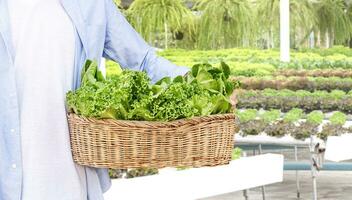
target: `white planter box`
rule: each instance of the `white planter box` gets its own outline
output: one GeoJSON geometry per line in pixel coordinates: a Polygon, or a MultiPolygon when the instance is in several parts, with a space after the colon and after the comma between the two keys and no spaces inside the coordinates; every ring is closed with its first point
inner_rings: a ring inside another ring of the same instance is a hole
{"type": "Polygon", "coordinates": [[[105,200],[142,200],[193,200],[232,192],[275,183],[283,181],[283,163],[284,159],[282,155],[269,154],[243,158],[233,161],[228,165],[224,166],[190,169],[182,171],[166,171],[158,175],[129,179],[113,180],[113,186],[105,195],[105,200]]]}
{"type": "Polygon", "coordinates": [[[327,140],[326,146],[325,159],[330,161],[339,162],[352,159],[352,134],[344,134],[346,135],[336,136],[329,136],[327,140]]]}

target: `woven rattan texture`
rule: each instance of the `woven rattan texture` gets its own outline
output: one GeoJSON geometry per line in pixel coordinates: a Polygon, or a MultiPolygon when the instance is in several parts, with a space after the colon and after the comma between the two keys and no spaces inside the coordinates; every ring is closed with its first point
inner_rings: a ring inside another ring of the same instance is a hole
{"type": "Polygon", "coordinates": [[[206,117],[198,117],[190,119],[179,120],[171,122],[150,122],[134,121],[112,120],[101,120],[85,118],[72,113],[68,115],[70,131],[71,145],[74,161],[81,165],[102,168],[114,168],[119,169],[149,167],[153,168],[176,167],[197,167],[223,165],[229,163],[231,159],[231,155],[234,143],[234,134],[236,130],[235,117],[233,114],[217,115],[206,117]]]}

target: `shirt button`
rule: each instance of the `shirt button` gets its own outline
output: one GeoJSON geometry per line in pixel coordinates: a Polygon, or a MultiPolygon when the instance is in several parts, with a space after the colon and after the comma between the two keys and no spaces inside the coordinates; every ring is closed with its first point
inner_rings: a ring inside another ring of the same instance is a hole
{"type": "Polygon", "coordinates": [[[10,97],[15,97],[15,93],[10,93],[10,97]]]}
{"type": "Polygon", "coordinates": [[[10,131],[11,133],[15,133],[15,129],[11,129],[10,131]]]}
{"type": "Polygon", "coordinates": [[[15,169],[17,168],[17,165],[16,164],[12,164],[12,168],[15,169]]]}

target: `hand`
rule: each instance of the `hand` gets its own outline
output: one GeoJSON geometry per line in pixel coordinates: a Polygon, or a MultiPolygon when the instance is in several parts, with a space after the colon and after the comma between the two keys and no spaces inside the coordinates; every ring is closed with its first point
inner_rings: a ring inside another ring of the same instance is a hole
{"type": "Polygon", "coordinates": [[[237,94],[235,90],[230,97],[230,101],[233,108],[234,109],[236,109],[236,106],[238,102],[237,98],[237,94]]]}

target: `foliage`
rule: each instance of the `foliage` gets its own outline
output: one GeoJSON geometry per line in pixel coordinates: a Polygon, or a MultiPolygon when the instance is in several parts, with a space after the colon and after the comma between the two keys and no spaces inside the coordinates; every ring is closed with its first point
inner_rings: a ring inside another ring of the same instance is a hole
{"type": "MultiPolygon", "coordinates": [[[[290,16],[291,34],[293,37],[293,43],[295,43],[296,30],[297,31],[303,32],[303,35],[309,34],[311,31],[316,20],[314,10],[310,0],[290,0],[290,16]]],[[[269,35],[268,42],[273,43],[274,36],[278,37],[280,22],[280,0],[256,0],[257,7],[256,5],[257,13],[256,11],[257,16],[258,24],[266,32],[262,33],[269,35]]],[[[272,47],[275,45],[271,44],[267,47],[272,47]]]]}
{"type": "MultiPolygon", "coordinates": [[[[338,43],[345,42],[345,40],[350,38],[351,34],[351,22],[346,14],[345,0],[318,0],[315,4],[318,21],[317,26],[322,35],[327,34],[330,36],[330,39],[335,39],[338,43]]],[[[332,41],[327,41],[330,42],[332,41]]]]}
{"type": "MultiPolygon", "coordinates": [[[[177,46],[205,49],[241,47],[256,47],[273,48],[279,44],[279,6],[280,0],[195,0],[196,6],[190,9],[186,7],[186,3],[182,0],[135,0],[127,12],[128,19],[136,29],[147,41],[153,45],[159,45],[159,41],[164,41],[166,49],[170,44],[170,40],[179,40],[178,37],[170,37],[169,33],[176,35],[186,35],[184,43],[178,41],[177,46]]],[[[350,38],[352,31],[352,6],[343,0],[290,0],[290,8],[291,40],[292,47],[297,48],[306,47],[309,36],[312,32],[318,38],[316,44],[321,45],[321,41],[325,41],[330,47],[334,44],[345,44],[350,38]]],[[[119,5],[119,0],[113,0],[119,5]]]]}
{"type": "Polygon", "coordinates": [[[145,72],[129,71],[123,71],[121,75],[117,76],[113,76],[105,80],[97,69],[97,63],[88,60],[82,73],[82,87],[75,92],[71,91],[67,93],[67,101],[69,108],[77,114],[88,117],[120,119],[127,120],[167,121],[196,116],[207,116],[212,114],[229,113],[233,109],[229,99],[233,91],[237,86],[228,80],[230,73],[229,67],[223,62],[220,68],[215,68],[208,64],[203,64],[195,65],[190,72],[185,77],[179,76],[173,79],[166,77],[161,80],[154,85],[150,84],[150,80],[145,72]]]}
{"type": "Polygon", "coordinates": [[[269,110],[271,111],[267,111],[262,114],[261,117],[266,123],[271,123],[280,118],[281,111],[279,110],[269,110]]]}
{"type": "MultiPolygon", "coordinates": [[[[269,136],[276,137],[282,137],[286,135],[289,135],[299,140],[303,140],[310,137],[311,135],[315,135],[319,138],[325,140],[330,136],[340,135],[344,133],[349,132],[352,127],[348,128],[342,127],[346,122],[346,115],[340,112],[335,112],[329,119],[327,123],[323,126],[322,130],[317,129],[323,122],[325,115],[320,111],[313,111],[305,116],[303,110],[295,108],[286,113],[279,113],[284,117],[278,118],[275,110],[275,115],[269,114],[276,117],[271,118],[270,123],[266,123],[264,119],[263,120],[264,115],[260,115],[258,111],[252,109],[248,111],[246,110],[241,111],[240,113],[257,113],[257,115],[253,117],[249,120],[244,121],[240,120],[239,127],[240,125],[240,134],[244,136],[253,135],[257,135],[261,133],[265,133],[269,136]]],[[[264,113],[270,113],[273,111],[264,111],[264,113]]]]}
{"type": "Polygon", "coordinates": [[[159,33],[164,33],[165,48],[169,47],[168,46],[168,33],[171,31],[176,32],[182,28],[183,24],[188,23],[185,19],[192,17],[192,13],[185,7],[183,0],[135,0],[130,7],[128,11],[128,16],[131,23],[142,36],[148,41],[152,42],[157,39],[159,33]]]}
{"type": "Polygon", "coordinates": [[[303,118],[304,114],[302,109],[294,108],[293,109],[286,113],[286,114],[283,119],[285,123],[286,122],[291,123],[297,122],[299,119],[303,118]]]}
{"type": "Polygon", "coordinates": [[[325,140],[326,140],[328,136],[337,136],[345,133],[349,131],[345,128],[342,126],[346,123],[347,117],[344,113],[339,112],[335,112],[330,118],[328,123],[324,125],[321,132],[319,133],[318,134],[319,137],[325,140]]]}
{"type": "Polygon", "coordinates": [[[236,149],[233,149],[232,154],[232,160],[236,160],[240,158],[242,153],[242,149],[238,148],[234,148],[236,149]]]}
{"type": "Polygon", "coordinates": [[[154,175],[159,173],[158,169],[145,168],[141,168],[139,169],[131,169],[127,171],[126,178],[130,178],[141,177],[145,176],[154,175]]]}
{"type": "Polygon", "coordinates": [[[123,178],[124,177],[126,172],[127,172],[127,170],[119,169],[109,169],[109,174],[110,178],[115,179],[123,178]]]}
{"type": "Polygon", "coordinates": [[[248,90],[262,90],[267,88],[281,90],[281,89],[298,90],[305,90],[313,92],[313,91],[320,90],[330,91],[335,90],[340,90],[348,92],[352,89],[352,78],[344,78],[332,77],[328,78],[320,77],[315,78],[313,77],[296,77],[268,76],[263,77],[253,77],[249,78],[245,77],[237,77],[232,79],[241,81],[241,88],[248,90]]]}
{"type": "Polygon", "coordinates": [[[119,64],[109,60],[106,63],[106,75],[109,76],[113,76],[121,74],[122,70],[121,66],[119,64]]]}
{"type": "Polygon", "coordinates": [[[267,125],[263,120],[259,119],[255,119],[244,123],[240,123],[240,125],[239,126],[242,133],[242,136],[257,135],[263,132],[267,126],[267,125]]]}
{"type": "Polygon", "coordinates": [[[287,111],[293,108],[300,108],[306,111],[318,110],[327,111],[333,111],[338,110],[347,113],[352,113],[352,92],[346,93],[342,91],[336,90],[330,92],[322,91],[310,92],[302,90],[296,91],[286,90],[278,90],[266,89],[264,90],[257,90],[239,91],[237,96],[238,98],[238,108],[248,108],[257,109],[261,108],[268,109],[280,109],[284,111],[287,111]]]}
{"type": "MultiPolygon", "coordinates": [[[[332,69],[336,69],[349,72],[351,75],[352,63],[352,57],[349,57],[342,53],[338,54],[323,56],[318,53],[312,52],[293,52],[291,62],[285,63],[280,61],[279,51],[275,50],[240,49],[224,49],[220,51],[211,50],[209,51],[188,51],[180,49],[171,49],[173,50],[162,51],[158,54],[181,66],[191,66],[200,62],[208,62],[214,65],[223,61],[229,64],[232,70],[234,75],[251,76],[264,76],[273,74],[275,71],[292,69],[299,70],[305,69],[306,70],[324,70],[327,72],[332,69]]],[[[337,72],[337,75],[342,74],[337,72]]]]}
{"type": "Polygon", "coordinates": [[[302,48],[298,51],[304,53],[313,53],[318,54],[325,57],[328,56],[332,56],[337,54],[344,55],[348,57],[352,57],[352,51],[349,47],[339,46],[334,46],[330,48],[323,48],[325,49],[317,48],[302,48]]]}
{"type": "Polygon", "coordinates": [[[288,77],[292,76],[309,77],[333,77],[348,78],[352,77],[352,70],[338,69],[326,69],[306,70],[302,70],[286,69],[282,69],[284,70],[279,70],[274,73],[273,72],[273,76],[284,76],[288,77]]]}
{"type": "Polygon", "coordinates": [[[311,124],[318,125],[322,123],[324,119],[324,114],[320,111],[314,111],[310,113],[307,116],[307,122],[311,124]]]}
{"type": "Polygon", "coordinates": [[[346,122],[347,118],[346,114],[345,114],[341,112],[336,112],[330,117],[329,121],[330,119],[331,124],[338,125],[344,125],[346,122]]]}
{"type": "Polygon", "coordinates": [[[158,169],[144,168],[141,168],[137,169],[109,169],[109,174],[110,178],[114,179],[129,178],[133,178],[146,176],[158,174],[159,173],[158,169]]]}
{"type": "Polygon", "coordinates": [[[244,123],[255,119],[257,117],[258,111],[255,109],[247,109],[243,111],[238,111],[237,110],[236,115],[240,122],[244,123]]]}
{"type": "Polygon", "coordinates": [[[233,47],[239,45],[248,45],[250,40],[254,37],[253,32],[255,26],[253,22],[252,18],[254,14],[249,0],[199,0],[196,6],[196,9],[201,11],[202,15],[200,21],[198,37],[198,47],[204,49],[226,48],[233,47]]]}

